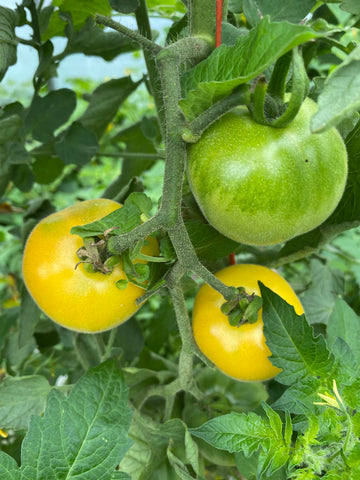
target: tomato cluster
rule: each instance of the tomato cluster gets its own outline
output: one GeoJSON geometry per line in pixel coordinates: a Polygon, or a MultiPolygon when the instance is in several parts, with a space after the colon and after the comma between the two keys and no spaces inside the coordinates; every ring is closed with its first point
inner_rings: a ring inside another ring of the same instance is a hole
{"type": "MultiPolygon", "coordinates": [[[[225,235],[241,243],[256,245],[267,245],[282,242],[315,228],[332,213],[343,193],[347,176],[347,157],[344,143],[335,128],[320,134],[310,133],[310,119],[317,106],[307,98],[294,121],[285,128],[279,129],[257,124],[245,109],[240,107],[225,115],[207,129],[199,141],[190,147],[187,174],[192,191],[204,214],[211,224],[225,235]]],[[[45,218],[32,231],[26,243],[23,260],[23,273],[26,286],[38,305],[48,317],[64,327],[81,332],[99,332],[115,327],[130,318],[139,309],[135,300],[144,293],[144,288],[129,282],[125,289],[118,289],[115,282],[127,278],[120,261],[109,273],[90,272],[78,261],[77,252],[84,242],[80,236],[70,234],[71,227],[94,222],[122,206],[113,200],[98,199],[81,202],[45,218]]],[[[240,381],[261,381],[274,377],[280,371],[269,360],[271,353],[265,342],[261,309],[255,322],[232,326],[221,308],[225,298],[206,283],[196,295],[193,311],[193,334],[199,348],[223,373],[240,381]]],[[[294,307],[298,314],[304,313],[300,301],[290,286],[279,274],[265,267],[247,264],[230,266],[217,273],[216,277],[226,285],[245,288],[246,293],[260,295],[258,281],[262,282],[294,307]]],[[[149,255],[157,255],[159,250],[156,240],[151,237],[142,252],[149,255]]]]}

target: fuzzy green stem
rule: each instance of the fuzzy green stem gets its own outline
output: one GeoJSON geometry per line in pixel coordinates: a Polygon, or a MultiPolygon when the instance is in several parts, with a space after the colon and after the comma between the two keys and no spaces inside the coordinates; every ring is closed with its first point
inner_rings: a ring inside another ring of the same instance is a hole
{"type": "Polygon", "coordinates": [[[91,338],[93,342],[99,358],[99,361],[102,362],[103,360],[104,355],[105,351],[105,345],[103,339],[102,333],[98,333],[100,334],[91,335],[90,339],[91,338]]]}
{"type": "Polygon", "coordinates": [[[41,45],[41,35],[39,21],[37,9],[34,0],[31,0],[29,4],[28,5],[31,15],[31,24],[33,31],[33,40],[36,46],[37,45],[41,45]]]}
{"type": "Polygon", "coordinates": [[[206,39],[213,47],[215,46],[216,26],[216,0],[189,0],[188,5],[189,28],[191,36],[200,37],[206,39]]]}
{"type": "Polygon", "coordinates": [[[74,333],[73,336],[74,347],[79,362],[85,371],[87,371],[90,367],[90,365],[86,357],[86,352],[80,340],[80,334],[78,333],[74,333]]]}
{"type": "Polygon", "coordinates": [[[163,94],[164,98],[166,129],[165,137],[166,153],[162,198],[160,209],[163,213],[168,226],[173,225],[177,220],[180,214],[180,210],[182,195],[182,186],[185,167],[186,153],[186,146],[181,137],[181,132],[183,128],[184,120],[178,105],[180,98],[181,92],[178,60],[176,56],[168,53],[162,54],[158,61],[163,94]]]}
{"type": "Polygon", "coordinates": [[[112,152],[99,152],[94,156],[99,157],[106,157],[130,159],[139,159],[154,160],[154,161],[165,158],[163,157],[165,156],[161,153],[153,153],[121,152],[116,153],[112,152]]]}
{"type": "Polygon", "coordinates": [[[180,281],[181,277],[178,276],[175,285],[168,285],[168,287],[173,303],[182,344],[179,361],[179,386],[181,390],[187,391],[197,398],[201,398],[201,392],[199,391],[194,379],[193,370],[193,353],[197,348],[193,336],[189,318],[181,285],[180,281]]]}
{"type": "Polygon", "coordinates": [[[113,29],[121,33],[140,45],[146,50],[150,52],[154,55],[156,55],[161,51],[162,47],[140,34],[120,24],[105,16],[96,13],[95,18],[95,22],[113,29]]]}
{"type": "Polygon", "coordinates": [[[233,289],[227,286],[211,273],[199,260],[196,254],[196,252],[191,242],[184,224],[181,217],[174,226],[173,228],[167,230],[176,253],[179,262],[185,271],[192,272],[197,275],[216,290],[227,300],[233,299],[233,289]]]}
{"type": "Polygon", "coordinates": [[[103,353],[101,361],[105,361],[110,358],[112,349],[115,341],[117,331],[116,328],[113,328],[110,332],[108,340],[103,353]]]}
{"type": "Polygon", "coordinates": [[[190,143],[196,143],[200,138],[203,132],[214,122],[222,116],[237,106],[242,105],[249,105],[250,101],[250,91],[249,86],[245,85],[237,89],[231,94],[220,100],[193,120],[185,129],[182,135],[183,141],[190,143]]]}
{"type": "Polygon", "coordinates": [[[163,230],[163,225],[164,223],[159,212],[153,217],[149,219],[149,220],[135,228],[131,231],[123,234],[119,236],[110,237],[108,241],[107,247],[112,253],[121,255],[120,254],[130,247],[130,246],[152,234],[159,230],[163,230]]]}
{"type": "Polygon", "coordinates": [[[284,101],[286,86],[287,77],[288,73],[291,63],[292,56],[291,52],[287,52],[286,54],[282,56],[276,61],[267,90],[267,93],[284,101]]]}
{"type": "MultiPolygon", "coordinates": [[[[157,113],[157,117],[159,120],[159,125],[162,136],[164,138],[165,128],[164,107],[163,102],[162,93],[158,86],[158,78],[159,74],[154,57],[152,52],[143,48],[143,52],[147,70],[149,82],[147,82],[148,87],[153,97],[157,113]]],[[[135,17],[138,25],[139,33],[150,40],[152,39],[152,33],[145,0],[139,0],[139,6],[135,12],[135,17]]]]}
{"type": "Polygon", "coordinates": [[[293,52],[293,70],[292,89],[289,103],[284,113],[278,118],[271,123],[271,126],[281,128],[286,126],[291,123],[296,116],[307,94],[309,82],[306,72],[302,57],[298,49],[294,47],[293,52]]]}
{"type": "Polygon", "coordinates": [[[258,124],[268,125],[268,121],[265,116],[264,109],[267,90],[267,85],[266,80],[264,76],[260,76],[257,81],[254,89],[252,102],[251,109],[254,119],[258,124]]]}

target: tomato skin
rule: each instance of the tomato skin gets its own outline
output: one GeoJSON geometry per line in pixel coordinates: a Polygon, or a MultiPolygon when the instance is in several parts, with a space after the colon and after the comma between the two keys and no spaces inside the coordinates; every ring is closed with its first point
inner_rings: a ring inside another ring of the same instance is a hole
{"type": "Polygon", "coordinates": [[[285,128],[275,128],[258,124],[252,118],[245,107],[239,107],[219,119],[206,130],[198,142],[188,147],[187,177],[194,196],[208,222],[227,237],[244,244],[264,246],[283,242],[313,229],[322,223],[334,210],[342,196],[347,178],[347,154],[343,140],[335,128],[316,134],[310,133],[310,119],[317,109],[316,104],[307,97],[294,121],[285,128]]]}
{"type": "MultiPolygon", "coordinates": [[[[139,309],[134,300],[144,293],[143,289],[130,283],[125,290],[118,289],[115,284],[117,280],[126,278],[120,264],[116,266],[111,274],[105,275],[99,272],[91,273],[86,271],[83,264],[76,265],[79,261],[76,252],[83,244],[82,238],[70,233],[71,227],[86,224],[101,218],[122,206],[118,202],[106,199],[96,199],[81,202],[50,215],[39,222],[31,232],[26,243],[23,258],[23,277],[28,290],[39,307],[47,316],[57,323],[69,329],[87,333],[104,331],[114,327],[126,321],[139,309]]],[[[155,238],[149,238],[149,245],[144,246],[143,253],[154,255],[158,255],[158,246],[155,238]]]]}
{"type": "MultiPolygon", "coordinates": [[[[262,310],[259,311],[258,319],[254,324],[246,323],[238,327],[231,326],[227,316],[221,312],[221,305],[225,302],[221,294],[205,283],[196,294],[193,310],[193,318],[192,327],[195,340],[202,353],[210,360],[224,373],[231,377],[244,382],[263,381],[274,377],[280,372],[280,368],[274,367],[269,359],[271,353],[265,342],[263,331],[262,310]]],[[[297,296],[289,284],[276,272],[263,266],[248,264],[228,266],[215,274],[227,286],[244,287],[248,294],[254,293],[260,296],[258,281],[260,281],[294,307],[298,315],[303,314],[303,308],[297,296]]]]}

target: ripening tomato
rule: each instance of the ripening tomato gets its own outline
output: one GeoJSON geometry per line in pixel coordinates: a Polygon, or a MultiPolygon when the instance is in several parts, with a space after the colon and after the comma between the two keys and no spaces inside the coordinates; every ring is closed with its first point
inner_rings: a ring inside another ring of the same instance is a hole
{"type": "Polygon", "coordinates": [[[343,194],[347,177],[347,155],[344,143],[335,127],[321,133],[310,133],[310,119],[317,109],[316,104],[307,97],[295,119],[286,128],[275,128],[256,123],[245,107],[239,107],[220,118],[205,131],[199,141],[188,148],[187,176],[193,194],[200,208],[210,224],[224,235],[240,243],[262,246],[280,243],[311,230],[323,223],[334,210],[343,194]]]}
{"type": "MultiPolygon", "coordinates": [[[[262,312],[260,308],[256,323],[246,323],[239,326],[231,326],[227,316],[221,312],[221,306],[225,301],[221,294],[205,283],[196,295],[193,310],[193,320],[192,327],[195,340],[200,350],[210,360],[224,373],[240,381],[262,381],[272,378],[278,374],[281,370],[272,364],[269,358],[271,352],[266,344],[263,329],[262,312]]],[[[245,288],[246,293],[260,295],[258,281],[260,281],[294,307],[295,311],[299,315],[303,313],[303,308],[299,299],[287,281],[274,271],[263,266],[248,264],[228,266],[215,274],[227,286],[241,287],[245,288]]]]}
{"type": "MultiPolygon", "coordinates": [[[[69,329],[81,332],[98,332],[110,329],[126,321],[139,309],[134,301],[144,293],[143,289],[131,283],[124,289],[119,289],[116,285],[117,280],[127,279],[120,262],[110,274],[88,272],[83,264],[78,264],[77,250],[84,245],[82,238],[69,232],[72,227],[90,223],[103,217],[121,207],[119,203],[106,199],[96,199],[81,202],[50,215],[39,222],[31,232],[26,242],[23,259],[23,275],[26,287],[41,310],[52,320],[69,329]]],[[[154,238],[148,238],[149,244],[144,246],[142,252],[148,255],[158,255],[158,244],[154,238]]]]}

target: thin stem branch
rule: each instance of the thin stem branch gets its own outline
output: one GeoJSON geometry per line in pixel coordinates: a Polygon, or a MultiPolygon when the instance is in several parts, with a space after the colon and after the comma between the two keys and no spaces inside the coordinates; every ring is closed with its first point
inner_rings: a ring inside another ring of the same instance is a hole
{"type": "Polygon", "coordinates": [[[37,43],[33,40],[24,39],[16,36],[16,41],[21,44],[29,46],[36,48],[36,49],[40,47],[40,44],[37,43]]]}
{"type": "Polygon", "coordinates": [[[231,299],[233,296],[233,289],[227,286],[211,273],[199,260],[189,237],[185,226],[181,218],[179,219],[175,226],[171,229],[167,230],[176,253],[179,262],[185,271],[191,272],[197,275],[216,290],[227,300],[231,299]]]}
{"type": "Polygon", "coordinates": [[[120,254],[130,247],[130,246],[152,234],[159,230],[163,230],[164,222],[159,212],[147,221],[140,225],[136,227],[131,231],[118,236],[111,237],[108,241],[107,247],[111,252],[116,254],[120,254]]]}
{"type": "Polygon", "coordinates": [[[116,153],[112,152],[113,153],[107,152],[99,152],[94,156],[99,157],[111,157],[115,158],[134,159],[141,159],[154,160],[154,161],[165,158],[165,157],[163,153],[151,153],[119,152],[116,153]]]}
{"type": "MultiPolygon", "coordinates": [[[[161,90],[159,87],[159,73],[157,68],[155,59],[151,51],[143,49],[143,53],[146,65],[148,78],[147,86],[153,97],[157,113],[157,117],[159,122],[160,131],[163,139],[165,134],[165,123],[163,99],[161,90]]],[[[152,39],[152,34],[151,27],[148,15],[146,0],[139,0],[139,6],[135,11],[135,17],[137,22],[139,33],[150,40],[152,39]]]]}
{"type": "Polygon", "coordinates": [[[107,343],[102,357],[102,361],[104,361],[110,358],[111,352],[112,349],[115,341],[117,330],[118,329],[114,328],[110,330],[109,338],[107,343]]]}
{"type": "Polygon", "coordinates": [[[222,116],[237,106],[242,105],[249,105],[251,97],[250,94],[250,90],[248,86],[244,85],[234,91],[233,93],[214,104],[208,109],[193,120],[185,129],[182,135],[182,139],[186,142],[191,143],[196,143],[200,138],[203,132],[214,122],[222,116]]]}
{"type": "Polygon", "coordinates": [[[121,33],[137,43],[142,46],[142,48],[150,52],[154,55],[157,55],[163,48],[151,40],[133,30],[132,30],[109,18],[99,14],[95,14],[95,22],[113,29],[121,33]]]}
{"type": "Polygon", "coordinates": [[[28,6],[29,9],[31,14],[31,24],[33,31],[33,36],[34,44],[37,45],[41,45],[41,35],[39,21],[38,15],[36,7],[34,0],[31,0],[31,1],[28,6]]]}
{"type": "Polygon", "coordinates": [[[197,398],[201,398],[202,395],[194,379],[193,370],[193,353],[197,348],[193,336],[189,318],[181,285],[180,281],[182,277],[177,277],[177,282],[173,285],[169,285],[168,288],[172,299],[177,321],[179,331],[182,343],[179,360],[179,388],[189,392],[197,398]]]}

